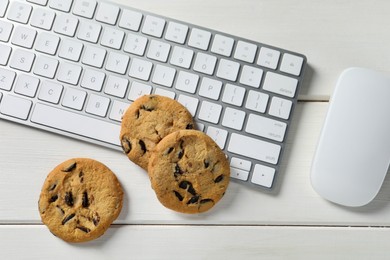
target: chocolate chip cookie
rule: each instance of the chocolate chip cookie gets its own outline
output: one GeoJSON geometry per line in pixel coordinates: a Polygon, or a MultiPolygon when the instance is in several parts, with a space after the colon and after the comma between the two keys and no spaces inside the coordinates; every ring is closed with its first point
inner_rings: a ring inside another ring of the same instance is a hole
{"type": "Polygon", "coordinates": [[[192,116],[186,108],[178,102],[170,98],[157,95],[146,95],[139,98],[128,108],[123,116],[121,126],[120,139],[123,150],[127,155],[129,159],[144,169],[147,170],[151,150],[167,135],[178,130],[185,129],[194,129],[194,124],[192,116]]]}
{"type": "Polygon", "coordinates": [[[207,211],[215,205],[223,196],[228,186],[230,178],[230,167],[227,159],[224,153],[212,139],[202,132],[194,130],[180,130],[166,136],[155,148],[151,154],[148,171],[152,187],[161,203],[166,207],[179,212],[186,213],[198,213],[207,211]]]}
{"type": "Polygon", "coordinates": [[[80,158],[76,158],[65,161],[52,170],[47,177],[42,188],[39,200],[39,211],[42,221],[50,230],[55,235],[68,242],[83,242],[95,239],[103,234],[118,216],[122,208],[123,200],[123,193],[122,188],[118,180],[111,170],[101,163],[92,159],[80,158]]]}

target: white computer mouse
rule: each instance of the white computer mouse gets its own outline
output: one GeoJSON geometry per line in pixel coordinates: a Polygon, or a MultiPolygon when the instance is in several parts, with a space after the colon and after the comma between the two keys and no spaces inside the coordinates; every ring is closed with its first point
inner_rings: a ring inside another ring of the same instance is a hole
{"type": "Polygon", "coordinates": [[[365,205],[372,201],[380,189],[389,168],[390,160],[390,77],[372,70],[360,68],[349,68],[342,73],[339,78],[333,94],[314,158],[311,171],[311,179],[312,185],[316,192],[326,199],[335,203],[347,206],[356,207],[365,205]]]}

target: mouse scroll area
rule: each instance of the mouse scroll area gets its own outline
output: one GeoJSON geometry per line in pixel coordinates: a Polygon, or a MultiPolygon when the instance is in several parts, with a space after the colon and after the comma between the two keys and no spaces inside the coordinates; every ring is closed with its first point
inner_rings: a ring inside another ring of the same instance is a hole
{"type": "Polygon", "coordinates": [[[380,73],[371,70],[359,68],[351,68],[343,72],[338,81],[331,100],[328,111],[314,158],[311,171],[311,177],[312,185],[316,192],[326,199],[338,204],[354,207],[366,205],[375,198],[381,187],[389,167],[390,161],[390,78],[380,73]]]}

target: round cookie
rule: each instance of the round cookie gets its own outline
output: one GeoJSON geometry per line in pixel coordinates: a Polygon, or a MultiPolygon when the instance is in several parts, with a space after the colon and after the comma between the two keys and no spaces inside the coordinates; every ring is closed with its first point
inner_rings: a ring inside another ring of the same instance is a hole
{"type": "Polygon", "coordinates": [[[111,170],[101,163],[92,159],[82,158],[76,158],[65,161],[53,169],[48,175],[43,185],[39,200],[39,211],[42,221],[50,230],[55,235],[68,242],[83,242],[95,239],[102,235],[109,227],[113,221],[117,218],[122,208],[123,200],[123,190],[118,180],[111,170]]]}
{"type": "Polygon", "coordinates": [[[215,205],[223,196],[228,186],[230,178],[230,168],[229,163],[224,153],[212,139],[202,132],[194,130],[180,130],[167,136],[156,146],[151,155],[148,170],[151,184],[160,202],[166,207],[173,210],[184,213],[198,213],[207,211],[215,205]]]}
{"type": "Polygon", "coordinates": [[[194,128],[194,124],[192,116],[186,108],[178,102],[170,98],[156,95],[146,95],[139,98],[133,103],[128,108],[123,116],[121,126],[120,139],[122,147],[129,159],[144,169],[147,170],[151,150],[167,135],[178,130],[185,129],[190,129],[194,128]]]}

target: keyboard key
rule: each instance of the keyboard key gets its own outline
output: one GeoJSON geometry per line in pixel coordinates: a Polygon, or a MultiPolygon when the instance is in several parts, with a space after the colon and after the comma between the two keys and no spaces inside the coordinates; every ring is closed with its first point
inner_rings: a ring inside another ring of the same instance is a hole
{"type": "Polygon", "coordinates": [[[219,63],[218,69],[216,75],[217,77],[228,80],[232,81],[236,81],[238,75],[239,67],[240,69],[240,64],[236,62],[224,59],[221,59],[219,63]]]}
{"type": "Polygon", "coordinates": [[[80,24],[79,30],[77,36],[78,40],[79,39],[93,43],[97,43],[101,32],[102,26],[99,24],[91,22],[86,21],[82,21],[80,24]]]}
{"type": "Polygon", "coordinates": [[[101,120],[72,112],[38,103],[37,103],[32,114],[31,121],[35,123],[47,126],[52,128],[59,129],[82,136],[98,140],[118,146],[120,146],[119,139],[118,137],[120,132],[120,125],[101,120]],[[97,128],[100,131],[96,131],[97,128]]]}
{"type": "Polygon", "coordinates": [[[289,97],[291,98],[295,96],[296,89],[298,84],[298,80],[297,79],[282,75],[271,72],[268,72],[266,75],[265,80],[263,85],[263,89],[274,93],[289,97]]]}
{"type": "Polygon", "coordinates": [[[207,31],[195,28],[194,27],[191,31],[190,37],[188,43],[189,46],[199,49],[203,50],[207,50],[210,42],[211,37],[211,33],[207,31]]]}
{"type": "Polygon", "coordinates": [[[154,40],[152,40],[149,46],[149,49],[147,55],[148,58],[151,59],[163,62],[165,62],[167,61],[171,46],[169,44],[154,40]]]}
{"type": "Polygon", "coordinates": [[[10,63],[10,67],[16,69],[23,71],[28,72],[30,71],[32,66],[35,59],[35,54],[31,52],[26,51],[22,49],[15,49],[11,58],[10,63]]]}
{"type": "Polygon", "coordinates": [[[126,52],[140,56],[143,56],[147,45],[147,38],[142,36],[137,35],[130,33],[128,34],[127,35],[127,39],[124,46],[123,50],[126,52]]]}
{"type": "Polygon", "coordinates": [[[12,23],[0,20],[0,41],[7,42],[8,42],[9,39],[13,28],[13,24],[12,23]]]}
{"type": "Polygon", "coordinates": [[[288,119],[289,118],[292,106],[292,101],[290,100],[285,99],[277,97],[273,97],[271,101],[270,107],[268,113],[273,116],[284,119],[288,119]]]}
{"type": "Polygon", "coordinates": [[[174,22],[169,22],[167,30],[165,37],[166,40],[182,44],[184,44],[185,41],[187,36],[188,30],[188,26],[174,22]]]}
{"type": "Polygon", "coordinates": [[[87,46],[84,52],[82,63],[98,68],[101,68],[105,59],[106,55],[106,51],[105,49],[92,46],[87,46]]]}
{"type": "Polygon", "coordinates": [[[165,25],[165,20],[161,18],[149,15],[147,15],[145,19],[144,24],[142,29],[142,33],[159,38],[162,36],[165,25]]]}
{"type": "Polygon", "coordinates": [[[124,32],[119,30],[114,29],[107,27],[104,30],[101,42],[101,45],[104,46],[115,49],[119,50],[121,48],[124,37],[124,32]]]}
{"type": "Polygon", "coordinates": [[[196,98],[185,95],[180,94],[177,101],[181,103],[184,107],[186,107],[189,112],[190,112],[193,117],[195,116],[197,111],[199,100],[196,98]]]}
{"type": "Polygon", "coordinates": [[[232,167],[230,169],[230,177],[236,179],[244,181],[247,181],[249,176],[249,171],[247,171],[239,169],[232,167]]]}
{"type": "Polygon", "coordinates": [[[246,171],[250,171],[252,164],[250,161],[235,157],[232,157],[230,163],[231,167],[238,168],[236,169],[241,169],[246,171]]]}
{"type": "Polygon", "coordinates": [[[222,150],[223,148],[224,150],[226,142],[228,134],[228,133],[226,130],[218,128],[211,126],[210,125],[207,129],[206,134],[210,136],[222,150]]]}
{"type": "Polygon", "coordinates": [[[81,87],[92,90],[100,92],[103,86],[105,75],[103,72],[95,70],[89,69],[85,69],[83,77],[80,84],[82,86],[81,87]]]}
{"type": "Polygon", "coordinates": [[[303,62],[303,58],[298,56],[286,53],[283,56],[280,68],[281,71],[297,76],[299,76],[300,75],[303,62]]]}
{"type": "Polygon", "coordinates": [[[69,12],[72,4],[73,2],[73,0],[49,0],[49,4],[50,8],[52,8],[61,11],[65,12],[69,12]]]}
{"type": "Polygon", "coordinates": [[[198,52],[196,56],[195,63],[193,68],[195,71],[210,75],[211,75],[214,73],[215,67],[217,60],[218,59],[214,56],[198,52]]]}
{"type": "Polygon", "coordinates": [[[132,101],[134,101],[138,98],[144,95],[148,95],[151,94],[152,88],[150,85],[145,84],[134,81],[133,81],[131,85],[131,88],[129,92],[128,99],[132,101]]]}
{"type": "Polygon", "coordinates": [[[0,57],[0,65],[5,65],[7,64],[12,50],[11,47],[1,44],[0,43],[0,48],[2,51],[2,55],[0,57]]]}
{"type": "Polygon", "coordinates": [[[79,61],[83,47],[83,44],[77,41],[67,39],[63,39],[61,42],[61,45],[59,53],[59,57],[70,60],[75,61],[79,61]]]}
{"type": "Polygon", "coordinates": [[[254,169],[251,181],[252,183],[263,186],[269,188],[271,188],[273,183],[275,173],[275,169],[273,168],[258,164],[256,164],[254,169]]]}
{"type": "Polygon", "coordinates": [[[114,99],[113,103],[109,116],[110,119],[115,121],[120,122],[122,121],[122,117],[125,112],[129,106],[131,104],[123,102],[115,100],[114,99]]]}
{"type": "MultiPolygon", "coordinates": [[[[87,92],[72,88],[67,88],[65,92],[65,93],[64,97],[62,101],[62,105],[65,107],[71,108],[77,110],[82,110],[86,97],[86,93],[87,92]]],[[[87,122],[83,122],[83,124],[85,123],[87,122]]]]}
{"type": "Polygon", "coordinates": [[[165,66],[158,64],[157,64],[155,68],[152,80],[153,83],[167,87],[172,87],[173,82],[176,74],[176,70],[170,67],[165,66]]]}
{"type": "Polygon", "coordinates": [[[179,67],[188,69],[190,66],[191,65],[194,53],[191,49],[175,46],[173,49],[173,50],[170,61],[171,64],[179,67]]]}
{"type": "Polygon", "coordinates": [[[30,23],[32,26],[46,30],[50,30],[52,28],[55,16],[55,14],[52,10],[48,10],[43,8],[35,8],[33,11],[30,23]]]}
{"type": "Polygon", "coordinates": [[[76,15],[91,19],[93,16],[94,15],[97,4],[98,3],[94,0],[76,0],[74,5],[73,12],[76,15]]]}
{"type": "Polygon", "coordinates": [[[177,79],[176,82],[175,88],[189,93],[195,93],[197,88],[199,77],[198,75],[191,73],[183,71],[180,71],[177,79]]]}
{"type": "Polygon", "coordinates": [[[106,70],[120,74],[126,74],[126,72],[129,62],[130,59],[128,55],[121,54],[116,52],[110,52],[108,56],[107,62],[105,68],[106,70]]]}
{"type": "Polygon", "coordinates": [[[25,120],[28,118],[32,104],[33,103],[29,100],[11,95],[4,95],[2,98],[0,105],[0,113],[6,115],[20,119],[25,120]]]}
{"type": "Polygon", "coordinates": [[[41,85],[40,90],[38,95],[38,99],[49,102],[54,104],[58,104],[59,101],[63,91],[63,86],[60,84],[55,83],[50,81],[43,81],[41,85]]]}
{"type": "Polygon", "coordinates": [[[216,103],[209,102],[207,101],[203,101],[201,105],[200,111],[198,117],[202,120],[216,124],[219,122],[220,117],[222,109],[222,106],[216,103]]]}
{"type": "Polygon", "coordinates": [[[28,97],[35,97],[39,83],[39,79],[35,77],[30,76],[25,74],[20,74],[22,75],[19,75],[16,81],[15,88],[14,92],[28,97]]]}
{"type": "Polygon", "coordinates": [[[9,0],[0,0],[0,17],[4,17],[6,11],[9,3],[9,0]]]}
{"type": "Polygon", "coordinates": [[[137,58],[133,58],[132,61],[129,72],[129,76],[143,80],[147,81],[149,79],[152,67],[153,64],[151,62],[144,60],[139,59],[137,58]]]}
{"type": "Polygon", "coordinates": [[[175,92],[160,88],[156,88],[155,90],[155,94],[158,95],[165,96],[171,98],[171,99],[175,99],[176,94],[175,92]]]}
{"type": "Polygon", "coordinates": [[[119,22],[119,27],[126,29],[132,30],[133,31],[137,31],[139,30],[143,15],[141,13],[126,9],[124,9],[122,13],[122,15],[119,22]]]}
{"type": "Polygon", "coordinates": [[[268,103],[269,95],[261,92],[250,90],[248,93],[247,102],[246,100],[245,108],[250,109],[250,110],[262,113],[264,113],[266,109],[268,103]]]}
{"type": "Polygon", "coordinates": [[[234,58],[239,60],[244,61],[249,63],[253,63],[254,61],[257,50],[257,46],[254,44],[249,43],[242,41],[238,41],[234,55],[234,58]]]}
{"type": "Polygon", "coordinates": [[[264,47],[263,46],[260,50],[259,56],[257,62],[258,65],[273,69],[276,69],[278,65],[280,54],[280,52],[279,51],[264,47]]]}
{"type": "Polygon", "coordinates": [[[246,90],[245,89],[245,88],[230,84],[226,84],[224,90],[223,96],[222,98],[222,102],[230,104],[237,106],[241,106],[243,102],[246,90]]]}
{"type": "Polygon", "coordinates": [[[37,34],[36,30],[34,30],[30,28],[19,26],[15,28],[11,42],[15,45],[31,49],[34,42],[37,34]]]}
{"type": "Polygon", "coordinates": [[[228,151],[243,156],[262,161],[276,165],[278,161],[281,148],[280,146],[272,143],[267,142],[247,136],[235,133],[232,133],[230,139],[228,146],[228,151]]]}
{"type": "Polygon", "coordinates": [[[58,72],[58,76],[57,78],[59,81],[73,85],[77,85],[79,81],[80,76],[82,71],[82,67],[71,63],[64,62],[60,64],[58,72]]]}
{"type": "Polygon", "coordinates": [[[27,24],[28,20],[29,20],[32,9],[31,5],[26,4],[18,1],[13,1],[10,6],[9,9],[7,18],[10,20],[20,23],[27,24]]]}
{"type": "Polygon", "coordinates": [[[222,124],[223,126],[237,130],[241,130],[242,129],[245,117],[245,112],[240,110],[235,109],[228,107],[225,110],[225,112],[223,117],[222,124]]]}
{"type": "Polygon", "coordinates": [[[40,52],[52,55],[54,55],[57,51],[60,40],[60,38],[56,35],[46,32],[40,32],[38,35],[35,45],[35,50],[39,51],[40,52]]]}
{"type": "Polygon", "coordinates": [[[114,76],[115,75],[109,75],[108,80],[107,80],[104,92],[107,94],[121,98],[125,98],[124,97],[128,87],[128,81],[126,78],[114,76]]]}
{"type": "Polygon", "coordinates": [[[214,37],[213,43],[211,48],[211,52],[222,55],[228,57],[232,56],[231,55],[234,43],[234,41],[232,38],[228,37],[218,34],[217,33],[214,37]]]}
{"type": "Polygon", "coordinates": [[[54,78],[59,62],[56,59],[50,58],[46,56],[40,55],[37,59],[35,63],[34,70],[33,69],[34,74],[48,78],[54,78]]]}
{"type": "Polygon", "coordinates": [[[97,12],[95,20],[108,24],[113,25],[115,25],[118,18],[119,12],[119,7],[112,4],[109,4],[104,2],[100,2],[100,5],[97,12]]]}
{"type": "Polygon", "coordinates": [[[89,97],[88,102],[86,108],[86,112],[97,116],[104,117],[106,116],[110,102],[110,100],[109,98],[94,94],[91,94],[89,97]]]}
{"type": "Polygon", "coordinates": [[[60,15],[56,17],[54,25],[54,32],[64,35],[72,37],[74,36],[79,22],[77,18],[73,16],[69,15],[60,15]]]}
{"type": "Polygon", "coordinates": [[[287,127],[286,123],[282,122],[262,116],[258,115],[250,114],[248,118],[248,121],[245,130],[246,132],[262,137],[281,142],[283,141],[285,133],[287,127]]]}
{"type": "Polygon", "coordinates": [[[262,81],[263,70],[261,69],[246,65],[244,65],[241,74],[239,82],[242,84],[256,88],[258,88],[260,87],[261,79],[262,81]]]}
{"type": "Polygon", "coordinates": [[[222,82],[210,78],[204,77],[203,77],[199,92],[199,95],[205,97],[215,100],[218,100],[219,98],[222,87],[222,82]]]}
{"type": "Polygon", "coordinates": [[[0,68],[0,89],[8,91],[10,91],[13,85],[14,80],[16,76],[16,73],[10,70],[4,68],[0,68]]]}

